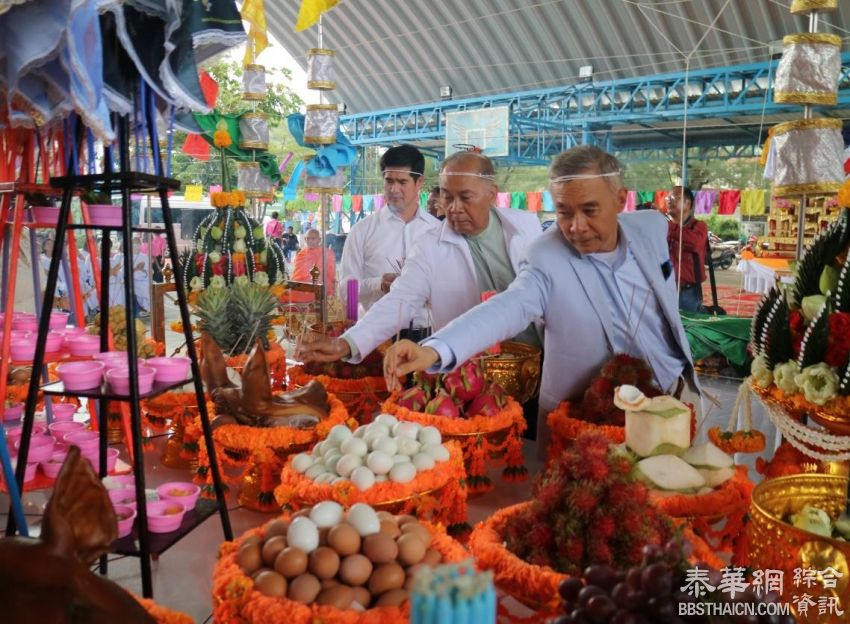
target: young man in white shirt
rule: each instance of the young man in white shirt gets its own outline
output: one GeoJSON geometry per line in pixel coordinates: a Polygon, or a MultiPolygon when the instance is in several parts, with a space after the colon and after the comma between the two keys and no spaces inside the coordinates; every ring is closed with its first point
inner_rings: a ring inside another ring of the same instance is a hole
{"type": "MultiPolygon", "coordinates": [[[[388,291],[415,242],[421,239],[426,233],[440,227],[440,222],[429,214],[419,209],[419,199],[423,183],[425,159],[418,149],[408,144],[389,148],[381,158],[380,166],[384,181],[384,194],[387,205],[356,224],[348,236],[343,250],[340,275],[340,291],[346,294],[348,280],[355,279],[359,282],[359,301],[361,316],[388,291]]],[[[414,326],[427,326],[427,316],[423,310],[421,317],[414,318],[414,326]]]]}

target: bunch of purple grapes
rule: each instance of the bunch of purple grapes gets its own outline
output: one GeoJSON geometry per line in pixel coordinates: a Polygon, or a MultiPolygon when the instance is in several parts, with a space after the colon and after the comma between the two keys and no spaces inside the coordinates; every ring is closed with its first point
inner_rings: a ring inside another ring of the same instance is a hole
{"type": "MultiPolygon", "coordinates": [[[[649,624],[710,623],[729,622],[733,624],[793,624],[797,620],[792,616],[766,616],[746,615],[730,617],[680,615],[679,604],[699,602],[704,599],[715,601],[728,600],[727,595],[716,591],[706,598],[698,598],[683,590],[687,567],[698,567],[707,570],[709,583],[715,588],[720,584],[721,573],[702,563],[690,566],[687,561],[691,545],[678,539],[672,539],[662,547],[652,544],[644,547],[642,563],[625,571],[618,571],[608,565],[589,565],[580,577],[569,577],[559,585],[559,592],[564,602],[565,614],[550,620],[550,624],[649,624]]],[[[758,597],[751,589],[735,595],[735,601],[750,602],[778,602],[779,596],[773,592],[758,597]]]]}

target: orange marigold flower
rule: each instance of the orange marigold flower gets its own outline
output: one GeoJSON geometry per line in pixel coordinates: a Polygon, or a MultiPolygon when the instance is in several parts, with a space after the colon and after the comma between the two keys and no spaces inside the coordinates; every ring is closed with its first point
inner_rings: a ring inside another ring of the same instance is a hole
{"type": "Polygon", "coordinates": [[[846,207],[850,208],[850,180],[843,183],[838,192],[837,199],[839,206],[846,207]]]}
{"type": "Polygon", "coordinates": [[[232,140],[228,131],[226,130],[216,130],[214,133],[214,143],[215,147],[220,148],[226,148],[232,146],[232,140]]]}

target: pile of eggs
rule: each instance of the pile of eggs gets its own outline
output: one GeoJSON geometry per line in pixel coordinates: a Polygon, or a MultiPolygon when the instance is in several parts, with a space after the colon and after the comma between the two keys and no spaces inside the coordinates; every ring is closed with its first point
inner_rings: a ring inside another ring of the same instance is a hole
{"type": "Polygon", "coordinates": [[[290,521],[278,519],[266,524],[264,538],[254,535],[244,540],[237,554],[237,563],[244,572],[253,578],[255,589],[266,596],[290,599],[305,604],[330,605],[340,609],[353,609],[358,611],[381,606],[399,606],[406,600],[416,572],[424,566],[435,566],[441,563],[442,555],[431,546],[432,536],[429,530],[412,516],[396,516],[384,511],[377,512],[367,504],[357,503],[346,513],[337,502],[325,501],[295,514],[290,521]]]}
{"type": "Polygon", "coordinates": [[[449,451],[443,444],[439,430],[431,426],[422,426],[417,423],[400,421],[390,414],[381,414],[370,424],[361,426],[353,432],[343,425],[336,425],[329,433],[327,439],[317,444],[310,453],[297,454],[292,461],[292,468],[319,484],[333,484],[348,479],[361,491],[385,481],[407,483],[413,480],[418,472],[432,469],[436,463],[449,460],[449,451]]]}

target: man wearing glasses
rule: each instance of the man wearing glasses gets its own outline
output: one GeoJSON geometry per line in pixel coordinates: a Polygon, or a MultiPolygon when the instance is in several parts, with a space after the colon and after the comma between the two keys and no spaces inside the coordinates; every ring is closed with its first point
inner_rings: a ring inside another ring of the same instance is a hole
{"type": "MultiPolygon", "coordinates": [[[[406,258],[416,241],[423,239],[427,233],[441,226],[439,221],[426,212],[419,209],[420,192],[423,184],[425,161],[418,149],[409,145],[400,145],[387,150],[380,160],[380,167],[383,177],[386,206],[359,222],[352,228],[344,246],[341,263],[340,291],[345,293],[347,281],[355,278],[359,284],[359,303],[361,307],[361,315],[367,311],[386,293],[400,272],[406,258]]],[[[413,326],[427,326],[427,315],[424,310],[413,319],[413,326]]]]}

